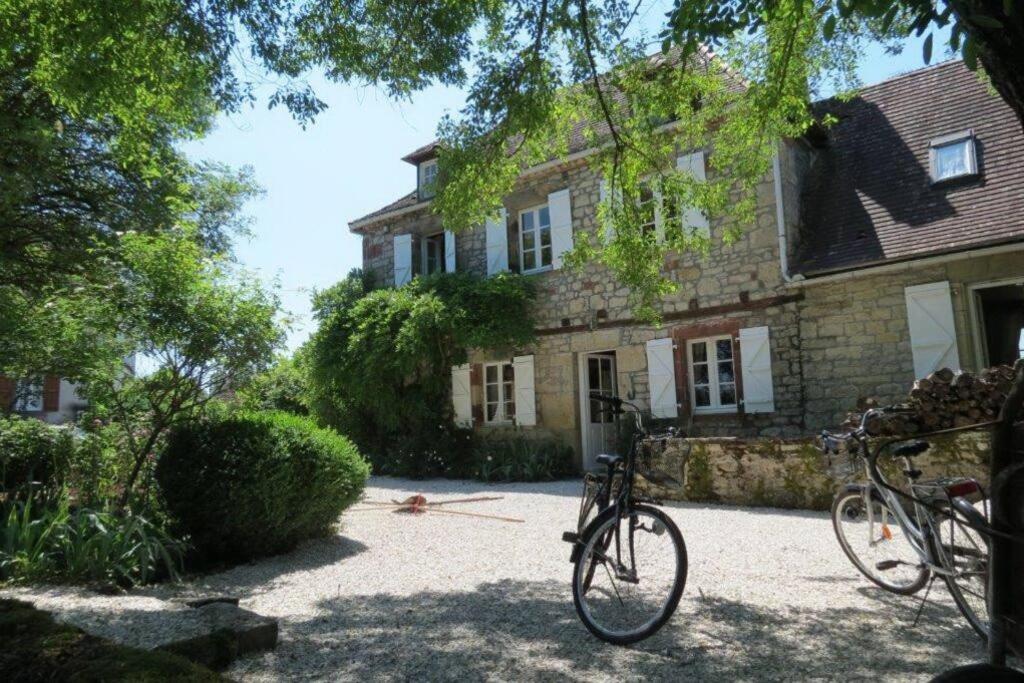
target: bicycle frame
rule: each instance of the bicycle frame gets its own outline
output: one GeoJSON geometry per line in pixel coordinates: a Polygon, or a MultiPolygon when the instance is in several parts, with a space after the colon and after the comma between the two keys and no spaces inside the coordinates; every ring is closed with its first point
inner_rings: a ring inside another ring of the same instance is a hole
{"type": "MultiPolygon", "coordinates": [[[[921,565],[938,575],[947,576],[955,576],[956,572],[942,565],[943,558],[933,557],[930,540],[937,533],[935,515],[914,496],[912,497],[916,522],[908,515],[900,498],[878,468],[877,461],[882,452],[895,442],[889,441],[879,445],[872,451],[868,442],[868,435],[862,427],[849,436],[856,441],[862,457],[869,484],[863,488],[864,503],[868,516],[868,527],[870,538],[874,540],[874,515],[871,498],[877,492],[888,510],[891,511],[904,536],[921,561],[921,565]]],[[[910,457],[903,457],[904,471],[908,472],[914,468],[910,457]]],[[[872,410],[864,416],[866,421],[872,410]]],[[[914,482],[910,479],[911,490],[914,482]]],[[[872,547],[876,541],[870,540],[872,547]]]]}

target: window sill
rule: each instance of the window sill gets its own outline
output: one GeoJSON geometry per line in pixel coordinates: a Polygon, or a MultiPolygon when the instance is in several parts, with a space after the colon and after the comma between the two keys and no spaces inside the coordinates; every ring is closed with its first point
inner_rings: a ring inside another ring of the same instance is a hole
{"type": "Polygon", "coordinates": [[[730,408],[710,409],[695,409],[693,413],[695,417],[717,417],[735,415],[739,415],[738,409],[734,407],[730,408]]]}
{"type": "Polygon", "coordinates": [[[537,268],[529,270],[521,270],[519,274],[526,275],[531,275],[540,274],[553,271],[554,267],[549,265],[541,268],[537,268]]]}
{"type": "Polygon", "coordinates": [[[971,172],[939,179],[932,179],[930,185],[934,188],[977,180],[981,177],[980,172],[971,172]]]}

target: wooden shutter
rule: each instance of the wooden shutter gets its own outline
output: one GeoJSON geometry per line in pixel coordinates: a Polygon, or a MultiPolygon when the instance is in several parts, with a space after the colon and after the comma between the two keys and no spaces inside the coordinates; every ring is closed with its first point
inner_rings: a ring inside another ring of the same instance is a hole
{"type": "Polygon", "coordinates": [[[508,270],[508,240],[507,213],[505,209],[501,208],[497,218],[488,218],[485,223],[486,241],[487,274],[491,275],[508,270]]]}
{"type": "Polygon", "coordinates": [[[43,380],[42,395],[42,410],[46,412],[55,412],[59,410],[60,378],[54,375],[46,375],[43,380]]]}
{"type": "Polygon", "coordinates": [[[484,421],[484,408],[483,365],[479,363],[470,364],[470,378],[472,413],[473,425],[481,425],[484,421]]]}
{"type": "MultiPolygon", "coordinates": [[[[681,172],[691,174],[698,182],[706,182],[705,156],[703,151],[697,151],[677,158],[677,169],[681,172]]],[[[692,207],[684,208],[682,220],[684,231],[692,230],[702,233],[706,236],[710,235],[710,225],[708,219],[699,209],[692,207]]]]}
{"type": "Polygon", "coordinates": [[[552,268],[558,268],[562,267],[563,255],[573,249],[573,234],[571,208],[570,192],[567,188],[548,195],[552,251],[552,268]]]}
{"type": "Polygon", "coordinates": [[[473,418],[471,384],[471,373],[469,364],[451,367],[452,389],[452,398],[454,421],[459,427],[471,427],[473,423],[473,418]]]}
{"type": "Polygon", "coordinates": [[[922,378],[938,369],[949,368],[955,371],[960,369],[950,287],[948,280],[905,288],[907,312],[915,377],[922,378]]]}
{"type": "MultiPolygon", "coordinates": [[[[614,223],[606,217],[603,223],[603,234],[605,243],[611,243],[614,239],[615,234],[614,223]]],[[[604,203],[607,196],[607,182],[602,179],[599,185],[599,202],[604,203]]]]}
{"type": "Polygon", "coordinates": [[[678,414],[678,408],[677,403],[673,343],[672,338],[662,338],[648,341],[646,346],[651,413],[654,418],[675,418],[678,414]]]}
{"type": "Polygon", "coordinates": [[[535,426],[537,419],[536,410],[534,364],[534,355],[514,357],[513,361],[516,423],[521,426],[535,426]]]}
{"type": "Polygon", "coordinates": [[[769,327],[742,328],[739,332],[740,354],[744,412],[749,413],[765,413],[774,411],[773,381],[769,335],[769,327]]]}
{"type": "Polygon", "coordinates": [[[16,382],[8,377],[0,376],[0,413],[12,411],[15,398],[16,382]]]}
{"type": "Polygon", "coordinates": [[[407,283],[412,279],[413,271],[413,261],[412,246],[413,236],[410,234],[394,235],[394,283],[396,287],[401,286],[407,283]]]}
{"type": "Polygon", "coordinates": [[[456,240],[454,232],[445,229],[444,234],[444,246],[445,272],[456,272],[456,240]]]}

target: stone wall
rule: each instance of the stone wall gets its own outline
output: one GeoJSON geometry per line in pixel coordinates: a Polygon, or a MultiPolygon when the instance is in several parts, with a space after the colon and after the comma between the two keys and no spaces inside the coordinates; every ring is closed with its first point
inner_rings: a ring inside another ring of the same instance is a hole
{"type": "Polygon", "coordinates": [[[982,364],[972,331],[974,324],[968,286],[1013,277],[1024,277],[1024,258],[1018,253],[951,262],[932,266],[909,264],[903,269],[874,275],[861,275],[836,282],[803,285],[804,298],[799,305],[799,334],[802,351],[803,382],[806,388],[806,428],[810,432],[837,425],[863,398],[874,397],[884,402],[904,401],[915,379],[904,289],[909,286],[942,281],[950,281],[961,368],[977,371],[982,364]]]}
{"type": "MultiPolygon", "coordinates": [[[[652,442],[653,466],[674,477],[682,484],[682,488],[660,488],[637,476],[639,489],[661,499],[802,509],[827,510],[838,488],[846,483],[867,481],[860,460],[844,455],[824,456],[809,439],[782,440],[778,439],[697,438],[652,442]]],[[[987,487],[988,475],[988,434],[983,432],[967,432],[954,437],[947,436],[931,440],[932,448],[914,459],[915,466],[923,471],[922,481],[949,476],[965,476],[977,478],[987,487]]],[[[904,480],[896,461],[889,459],[883,469],[891,482],[902,484],[904,480]]]]}

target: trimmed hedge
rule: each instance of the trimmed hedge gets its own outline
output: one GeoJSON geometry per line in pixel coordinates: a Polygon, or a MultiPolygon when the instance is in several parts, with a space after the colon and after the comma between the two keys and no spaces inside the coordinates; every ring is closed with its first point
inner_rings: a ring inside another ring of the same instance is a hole
{"type": "Polygon", "coordinates": [[[210,562],[238,562],[288,551],[302,540],[328,534],[343,510],[357,500],[369,475],[369,466],[350,441],[331,430],[318,427],[308,418],[280,412],[240,413],[215,417],[173,429],[155,471],[167,509],[189,537],[201,559],[210,562]]]}
{"type": "Polygon", "coordinates": [[[31,484],[54,490],[58,488],[66,472],[76,447],[73,435],[69,428],[50,425],[37,419],[14,416],[0,417],[0,491],[16,494],[24,494],[31,484]]]}

